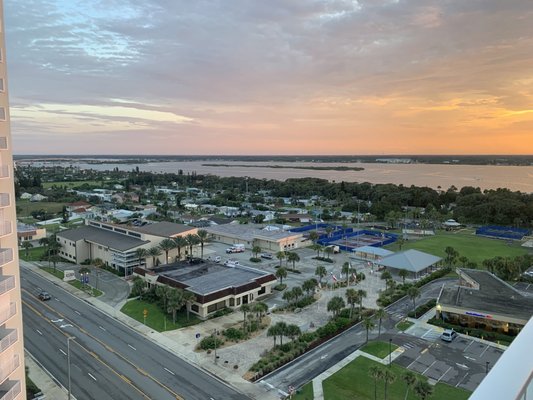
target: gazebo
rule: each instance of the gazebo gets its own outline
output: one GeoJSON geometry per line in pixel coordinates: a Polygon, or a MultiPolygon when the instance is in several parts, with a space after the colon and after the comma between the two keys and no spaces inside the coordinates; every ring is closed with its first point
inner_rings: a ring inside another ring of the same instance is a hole
{"type": "Polygon", "coordinates": [[[416,250],[411,249],[405,251],[399,252],[386,257],[377,262],[378,265],[395,270],[406,270],[411,273],[416,280],[421,273],[427,272],[429,268],[433,266],[437,263],[442,260],[442,258],[416,250]]]}

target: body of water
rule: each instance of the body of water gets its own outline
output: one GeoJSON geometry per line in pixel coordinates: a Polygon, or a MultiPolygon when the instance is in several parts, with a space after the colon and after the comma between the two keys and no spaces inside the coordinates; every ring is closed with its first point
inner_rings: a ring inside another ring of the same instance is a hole
{"type": "Polygon", "coordinates": [[[533,193],[533,166],[490,166],[435,164],[386,164],[364,163],[344,163],[340,164],[301,162],[296,163],[225,161],[209,160],[211,161],[158,162],[142,164],[94,164],[70,162],[66,163],[54,163],[54,165],[66,165],[75,164],[85,169],[106,170],[118,169],[128,171],[138,166],[141,171],[147,171],[157,173],[176,173],[181,169],[185,174],[195,172],[199,174],[210,174],[220,176],[235,176],[284,180],[288,178],[294,178],[315,177],[337,182],[345,181],[352,182],[388,183],[421,186],[446,189],[453,185],[459,189],[464,186],[471,186],[486,189],[506,188],[528,193],[533,193]],[[364,167],[363,171],[306,170],[290,168],[292,166],[333,166],[364,167]],[[282,165],[288,168],[249,167],[243,166],[247,164],[252,165],[282,165]],[[207,163],[217,163],[231,165],[235,167],[213,166],[203,166],[207,163]]]}

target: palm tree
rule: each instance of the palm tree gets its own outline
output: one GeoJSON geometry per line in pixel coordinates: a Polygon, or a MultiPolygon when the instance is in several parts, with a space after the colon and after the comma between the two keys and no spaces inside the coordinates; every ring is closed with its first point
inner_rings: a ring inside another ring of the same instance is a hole
{"type": "Polygon", "coordinates": [[[459,255],[459,254],[453,247],[449,246],[445,248],[446,258],[447,259],[445,259],[448,266],[452,266],[459,255]]]}
{"type": "Polygon", "coordinates": [[[206,230],[198,230],[197,233],[198,238],[201,248],[201,257],[203,260],[203,255],[204,245],[207,240],[209,234],[208,233],[206,230]]]}
{"type": "Polygon", "coordinates": [[[295,269],[295,263],[300,261],[300,258],[298,254],[294,252],[289,252],[287,255],[287,260],[288,262],[292,262],[293,268],[294,271],[295,269]]]}
{"type": "Polygon", "coordinates": [[[383,368],[375,365],[369,368],[369,373],[370,377],[374,379],[375,390],[374,391],[374,400],[377,400],[377,381],[383,378],[383,368]]]}
{"type": "Polygon", "coordinates": [[[362,306],[363,300],[363,299],[367,297],[367,293],[365,290],[361,289],[360,288],[357,292],[359,299],[359,311],[361,316],[362,316],[362,312],[363,304],[362,306]]]}
{"type": "Polygon", "coordinates": [[[320,256],[320,251],[321,251],[323,247],[319,244],[316,243],[309,247],[311,248],[311,249],[316,251],[317,253],[317,258],[321,257],[320,256]]]}
{"type": "Polygon", "coordinates": [[[399,273],[399,275],[402,279],[402,283],[405,284],[405,280],[409,273],[408,271],[404,269],[400,269],[398,275],[399,273]]]}
{"type": "Polygon", "coordinates": [[[98,258],[97,258],[93,260],[93,263],[92,263],[95,269],[96,280],[95,281],[95,289],[99,290],[98,289],[99,277],[99,272],[101,267],[104,266],[104,263],[102,259],[98,258]]]}
{"type": "Polygon", "coordinates": [[[316,267],[315,271],[315,275],[318,276],[319,280],[319,284],[321,285],[321,281],[326,275],[327,277],[327,271],[325,267],[321,265],[320,265],[316,267]]]}
{"type": "Polygon", "coordinates": [[[278,333],[280,337],[280,346],[283,346],[283,336],[286,334],[287,330],[287,324],[284,322],[277,322],[275,326],[277,326],[278,333]]]}
{"type": "MultiPolygon", "coordinates": [[[[48,253],[49,263],[51,259],[51,257],[56,255],[58,250],[62,247],[60,243],[55,240],[50,240],[49,244],[48,245],[48,253]]],[[[58,260],[56,256],[54,259],[54,272],[56,272],[56,263],[58,260]]]]}
{"type": "Polygon", "coordinates": [[[282,296],[282,299],[286,301],[290,304],[294,299],[294,294],[292,290],[288,290],[284,292],[282,296]]]}
{"type": "Polygon", "coordinates": [[[182,248],[187,246],[187,242],[185,238],[181,236],[178,236],[174,238],[175,244],[176,242],[176,247],[178,251],[178,260],[181,260],[181,250],[182,248]]]}
{"type": "Polygon", "coordinates": [[[144,291],[145,286],[145,282],[144,281],[141,277],[137,276],[133,279],[133,281],[132,294],[135,296],[139,296],[139,299],[142,300],[142,295],[144,291]]]}
{"type": "Polygon", "coordinates": [[[377,320],[378,318],[378,338],[381,334],[381,330],[382,320],[388,316],[387,312],[382,308],[380,308],[375,312],[374,316],[377,320]]]}
{"type": "Polygon", "coordinates": [[[433,393],[433,387],[428,383],[426,381],[418,380],[415,385],[414,387],[414,391],[417,396],[422,400],[425,400],[429,398],[433,393]]]}
{"type": "Polygon", "coordinates": [[[311,231],[309,235],[309,239],[315,244],[319,237],[318,233],[315,231],[311,231]]]}
{"type": "Polygon", "coordinates": [[[152,257],[152,268],[155,268],[156,264],[156,260],[159,261],[158,258],[161,254],[161,251],[159,247],[153,247],[149,249],[148,250],[148,255],[152,257]]]}
{"type": "Polygon", "coordinates": [[[463,268],[465,268],[467,263],[468,263],[469,260],[468,259],[466,256],[462,256],[458,258],[459,262],[461,262],[463,268]]]}
{"type": "Polygon", "coordinates": [[[169,238],[167,238],[162,240],[159,244],[159,249],[165,253],[165,256],[166,264],[168,264],[168,254],[170,250],[175,249],[176,245],[175,241],[169,238]]]}
{"type": "Polygon", "coordinates": [[[329,246],[328,246],[324,249],[324,253],[325,252],[327,256],[327,260],[331,260],[330,257],[330,256],[333,252],[333,248],[329,246]]]}
{"type": "Polygon", "coordinates": [[[302,287],[308,297],[310,296],[311,291],[313,291],[317,284],[316,279],[315,281],[314,277],[303,282],[302,287]]]}
{"type": "Polygon", "coordinates": [[[282,265],[282,261],[286,256],[285,252],[284,251],[280,251],[276,253],[276,257],[279,259],[280,263],[279,267],[283,266],[282,265]]]}
{"type": "Polygon", "coordinates": [[[183,291],[175,288],[171,288],[168,293],[167,310],[168,312],[172,313],[173,321],[174,325],[176,322],[176,315],[178,310],[182,308],[184,304],[182,295],[183,291]]]}
{"type": "Polygon", "coordinates": [[[393,279],[391,273],[387,270],[385,270],[381,275],[381,279],[386,281],[386,291],[388,288],[389,280],[393,279]]]}
{"type": "Polygon", "coordinates": [[[368,343],[369,337],[369,331],[375,327],[375,325],[371,318],[367,317],[366,317],[363,322],[363,324],[366,330],[366,343],[368,343]]]}
{"type": "Polygon", "coordinates": [[[191,234],[187,234],[185,237],[186,242],[187,240],[187,245],[189,248],[189,257],[192,258],[193,256],[193,246],[199,244],[199,240],[197,235],[191,234]]]}
{"type": "Polygon", "coordinates": [[[25,250],[25,254],[26,258],[28,257],[29,249],[33,247],[32,243],[28,241],[24,241],[23,243],[22,241],[21,247],[25,250]]]}
{"type": "Polygon", "coordinates": [[[345,303],[341,296],[335,296],[331,298],[327,304],[327,311],[329,312],[333,312],[334,319],[345,306],[345,303]]]}
{"type": "Polygon", "coordinates": [[[349,262],[344,262],[342,266],[341,272],[346,275],[346,285],[349,286],[349,275],[351,271],[351,266],[349,262]]]}
{"type": "Polygon", "coordinates": [[[167,301],[170,289],[170,287],[166,285],[157,285],[156,288],[156,294],[163,302],[163,310],[167,310],[167,301]]]}
{"type": "Polygon", "coordinates": [[[409,390],[413,387],[416,382],[417,381],[416,376],[412,371],[408,370],[407,370],[403,373],[402,378],[402,379],[406,384],[406,391],[405,395],[404,400],[407,400],[409,392],[409,390]]]}
{"type": "Polygon", "coordinates": [[[289,337],[292,341],[293,340],[301,334],[301,330],[300,329],[297,325],[293,324],[290,324],[289,326],[288,324],[285,332],[285,336],[289,337]]]}
{"type": "Polygon", "coordinates": [[[251,309],[249,304],[242,304],[240,308],[240,311],[243,312],[243,331],[246,332],[246,315],[251,309]]]}
{"type": "Polygon", "coordinates": [[[267,337],[273,337],[274,341],[274,348],[276,347],[276,343],[277,337],[280,333],[279,331],[279,327],[276,325],[271,325],[267,331],[267,337]]]}
{"type": "Polygon", "coordinates": [[[287,277],[287,271],[285,268],[281,267],[277,269],[275,275],[280,281],[280,284],[283,284],[283,279],[287,277]]]}
{"type": "Polygon", "coordinates": [[[257,323],[260,324],[263,316],[268,310],[268,305],[262,302],[254,302],[252,306],[252,312],[256,313],[256,315],[257,323]]]}
{"type": "Polygon", "coordinates": [[[415,286],[412,286],[407,290],[407,294],[410,299],[412,299],[413,303],[413,309],[416,319],[416,297],[417,299],[420,295],[420,290],[419,288],[415,286]]]}
{"type": "Polygon", "coordinates": [[[296,302],[303,296],[303,291],[301,287],[297,286],[296,286],[291,289],[291,291],[292,293],[296,302]]]}
{"type": "Polygon", "coordinates": [[[350,320],[352,317],[355,306],[359,301],[359,297],[358,294],[356,290],[352,288],[348,288],[350,289],[347,289],[345,295],[347,299],[348,304],[351,306],[350,313],[350,320]]]}
{"type": "Polygon", "coordinates": [[[254,258],[258,258],[258,255],[261,251],[262,250],[261,247],[256,245],[252,247],[252,252],[254,256],[254,258]]]}
{"type": "Polygon", "coordinates": [[[387,393],[388,385],[394,383],[396,379],[396,375],[394,374],[390,368],[386,368],[383,374],[383,378],[385,385],[384,395],[384,399],[387,400],[387,393]]]}
{"type": "Polygon", "coordinates": [[[188,321],[190,317],[190,313],[191,303],[195,301],[196,301],[196,297],[193,293],[186,290],[183,290],[182,297],[182,299],[186,306],[187,318],[188,321]]]}
{"type": "MultiPolygon", "coordinates": [[[[140,269],[142,265],[142,261],[146,259],[149,255],[147,250],[143,248],[138,248],[137,250],[136,248],[135,254],[137,258],[139,261],[139,267],[140,269]]],[[[145,268],[146,266],[146,261],[145,263],[145,268]]]]}

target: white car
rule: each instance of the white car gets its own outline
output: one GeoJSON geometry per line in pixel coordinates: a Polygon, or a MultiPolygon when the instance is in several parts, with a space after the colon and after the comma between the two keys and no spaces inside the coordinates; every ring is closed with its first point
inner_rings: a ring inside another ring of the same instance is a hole
{"type": "Polygon", "coordinates": [[[447,329],[442,333],[440,338],[444,341],[448,342],[452,342],[457,336],[457,333],[452,329],[447,329]]]}

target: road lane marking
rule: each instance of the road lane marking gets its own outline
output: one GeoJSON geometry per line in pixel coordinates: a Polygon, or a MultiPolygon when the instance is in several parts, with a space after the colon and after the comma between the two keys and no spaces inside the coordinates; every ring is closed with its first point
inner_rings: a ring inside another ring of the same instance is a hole
{"type": "Polygon", "coordinates": [[[63,319],[58,319],[56,320],[49,320],[53,323],[57,323],[62,322],[65,320],[63,319]]]}
{"type": "Polygon", "coordinates": [[[42,336],[43,335],[42,332],[37,329],[36,328],[36,332],[40,335],[42,336]]]}
{"type": "Polygon", "coordinates": [[[438,384],[444,377],[452,368],[451,365],[437,381],[438,384]]]}
{"type": "Polygon", "coordinates": [[[436,363],[436,359],[434,362],[427,367],[424,371],[423,373],[422,371],[422,375],[426,375],[424,374],[436,363]]]}
{"type": "Polygon", "coordinates": [[[456,363],[457,366],[463,369],[469,369],[469,367],[467,365],[463,364],[456,363]]]}
{"type": "Polygon", "coordinates": [[[69,324],[63,324],[65,325],[61,325],[60,328],[73,327],[73,325],[69,324]]]}
{"type": "Polygon", "coordinates": [[[100,329],[104,331],[106,331],[106,329],[104,327],[100,326],[99,327],[100,329]]]}
{"type": "Polygon", "coordinates": [[[163,368],[168,372],[173,375],[175,375],[175,373],[165,367],[163,368]]]}
{"type": "Polygon", "coordinates": [[[425,348],[425,349],[421,351],[421,355],[422,354],[426,353],[429,349],[430,348],[425,348]]]}
{"type": "Polygon", "coordinates": [[[476,359],[472,357],[466,356],[464,356],[465,358],[471,361],[476,361],[476,359]]]}
{"type": "Polygon", "coordinates": [[[81,313],[79,311],[75,310],[74,311],[75,313],[81,316],[81,313]]]}
{"type": "Polygon", "coordinates": [[[127,345],[134,350],[135,350],[137,349],[133,346],[129,344],[127,345]]]}
{"type": "Polygon", "coordinates": [[[479,356],[480,357],[482,357],[485,352],[487,351],[490,346],[488,344],[484,350],[483,350],[479,356]]]}
{"type": "Polygon", "coordinates": [[[410,368],[414,363],[418,361],[418,360],[421,356],[420,354],[412,363],[407,366],[408,369],[410,369],[410,368]]]}
{"type": "Polygon", "coordinates": [[[97,381],[97,379],[90,373],[87,374],[95,381],[97,381]]]}
{"type": "Polygon", "coordinates": [[[326,354],[322,356],[319,358],[322,360],[328,357],[328,354],[326,354]]]}
{"type": "Polygon", "coordinates": [[[464,380],[469,374],[469,372],[467,372],[463,378],[454,386],[457,387],[464,381],[464,380]]]}
{"type": "Polygon", "coordinates": [[[62,353],[62,354],[66,356],[68,354],[65,352],[61,349],[58,350],[62,353]]]}

